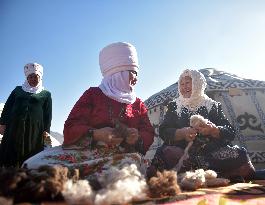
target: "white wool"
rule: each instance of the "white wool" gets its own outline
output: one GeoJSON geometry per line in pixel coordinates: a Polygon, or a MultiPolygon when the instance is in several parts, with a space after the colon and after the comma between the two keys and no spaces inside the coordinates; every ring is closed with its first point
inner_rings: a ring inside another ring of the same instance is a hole
{"type": "Polygon", "coordinates": [[[205,178],[204,170],[202,169],[197,169],[199,170],[195,170],[195,172],[188,172],[185,176],[184,174],[184,179],[183,177],[182,182],[186,180],[190,181],[194,181],[195,183],[200,185],[202,186],[205,182],[206,179],[205,178]]]}
{"type": "Polygon", "coordinates": [[[194,171],[188,171],[184,173],[180,174],[178,174],[178,181],[180,184],[181,188],[189,190],[195,190],[202,187],[224,186],[228,185],[230,181],[228,179],[222,178],[217,178],[217,174],[216,172],[212,170],[208,170],[204,171],[203,169],[198,169],[194,171]]]}
{"type": "Polygon", "coordinates": [[[194,128],[197,128],[201,126],[205,125],[209,122],[207,118],[206,120],[203,116],[199,115],[192,115],[190,118],[190,126],[194,128]]]}
{"type": "Polygon", "coordinates": [[[78,180],[75,184],[72,180],[68,180],[64,185],[62,193],[65,200],[69,205],[81,204],[85,204],[90,205],[88,204],[93,204],[94,198],[94,194],[92,189],[87,180],[78,180]]]}
{"type": "Polygon", "coordinates": [[[103,175],[99,176],[98,181],[99,179],[100,184],[104,187],[105,187],[110,184],[114,183],[118,180],[127,178],[128,177],[134,176],[141,177],[141,173],[138,170],[136,165],[134,164],[129,165],[125,166],[121,169],[119,169],[115,167],[110,167],[110,169],[106,171],[103,175]]]}
{"type": "Polygon", "coordinates": [[[206,170],[205,173],[205,177],[206,179],[210,179],[217,178],[217,173],[215,171],[211,170],[206,170]]]}
{"type": "Polygon", "coordinates": [[[95,198],[95,204],[97,205],[110,204],[124,204],[129,202],[133,200],[134,199],[141,199],[146,198],[147,185],[145,180],[144,179],[140,179],[136,176],[132,176],[127,178],[119,180],[112,184],[111,184],[106,188],[99,191],[95,198]]]}
{"type": "Polygon", "coordinates": [[[196,170],[195,171],[195,175],[193,176],[194,180],[195,178],[201,182],[201,183],[205,183],[206,179],[205,178],[205,173],[203,169],[198,169],[196,170]]]}
{"type": "Polygon", "coordinates": [[[95,198],[95,205],[115,204],[119,203],[120,204],[128,203],[134,199],[141,199],[146,198],[147,185],[145,179],[138,170],[135,164],[130,165],[125,167],[120,170],[114,167],[110,168],[106,174],[100,178],[100,183],[105,187],[100,190],[97,194],[95,198]]]}
{"type": "Polygon", "coordinates": [[[180,186],[185,189],[191,190],[195,190],[206,185],[205,183],[206,181],[203,170],[197,170],[194,172],[187,172],[181,176],[182,178],[180,180],[180,186]]]}
{"type": "Polygon", "coordinates": [[[101,183],[105,187],[94,194],[87,180],[80,180],[74,183],[70,180],[65,183],[62,193],[67,203],[71,205],[78,204],[94,204],[98,205],[119,204],[124,204],[132,201],[138,199],[144,199],[148,196],[146,194],[148,187],[145,178],[138,170],[136,164],[132,164],[119,169],[112,167],[100,177],[101,183]]]}

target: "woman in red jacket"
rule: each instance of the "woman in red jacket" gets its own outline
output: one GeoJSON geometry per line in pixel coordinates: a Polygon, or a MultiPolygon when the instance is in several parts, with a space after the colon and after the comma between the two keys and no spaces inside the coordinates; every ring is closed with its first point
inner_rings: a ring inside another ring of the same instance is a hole
{"type": "Polygon", "coordinates": [[[30,168],[35,168],[44,164],[62,164],[70,168],[79,168],[82,176],[91,181],[99,177],[100,173],[107,171],[112,165],[120,169],[126,164],[135,164],[140,168],[142,161],[142,157],[153,143],[154,131],[147,114],[147,110],[143,102],[135,96],[134,87],[137,81],[137,76],[139,68],[137,54],[135,47],[129,43],[119,42],[108,45],[102,49],[99,56],[99,61],[100,67],[103,77],[101,84],[97,87],[92,87],[87,90],[76,103],[70,113],[64,125],[64,142],[62,147],[57,147],[43,152],[27,160],[24,165],[30,168]]]}

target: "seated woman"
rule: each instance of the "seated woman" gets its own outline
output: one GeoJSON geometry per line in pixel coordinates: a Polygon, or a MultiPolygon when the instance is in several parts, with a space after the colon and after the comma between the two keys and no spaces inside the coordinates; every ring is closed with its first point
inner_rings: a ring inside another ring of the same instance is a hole
{"type": "Polygon", "coordinates": [[[60,164],[69,168],[79,168],[81,177],[90,180],[92,183],[103,171],[107,171],[112,165],[120,168],[125,164],[135,164],[139,167],[142,162],[142,156],[153,142],[154,130],[150,123],[144,103],[135,95],[134,88],[137,81],[137,76],[139,68],[137,55],[135,47],[129,43],[118,42],[109,45],[102,49],[99,56],[99,63],[103,78],[99,87],[92,87],[87,90],[83,94],[73,107],[64,125],[64,139],[63,146],[56,147],[42,152],[29,159],[24,162],[24,166],[28,168],[36,168],[43,164],[48,165],[60,164]]]}
{"type": "Polygon", "coordinates": [[[162,146],[158,148],[151,165],[148,170],[148,177],[153,176],[157,170],[172,169],[182,172],[194,169],[211,169],[217,172],[221,176],[233,179],[240,177],[249,178],[253,176],[255,170],[245,149],[237,146],[233,146],[231,142],[235,136],[235,131],[224,114],[220,103],[213,100],[204,93],[206,86],[206,80],[203,75],[199,71],[187,69],[183,71],[179,78],[178,85],[179,97],[174,101],[169,104],[164,120],[159,128],[159,133],[164,142],[162,146]],[[192,115],[198,115],[206,120],[206,123],[196,128],[190,126],[190,119],[192,115]],[[184,155],[184,151],[188,144],[192,147],[186,149],[187,158],[182,163],[180,159],[184,155]],[[179,160],[181,164],[178,164],[179,160]]]}

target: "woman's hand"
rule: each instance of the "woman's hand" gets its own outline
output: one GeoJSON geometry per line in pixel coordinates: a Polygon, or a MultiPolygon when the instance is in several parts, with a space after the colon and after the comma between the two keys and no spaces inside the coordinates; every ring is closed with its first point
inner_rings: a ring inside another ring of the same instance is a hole
{"type": "Polygon", "coordinates": [[[3,135],[4,135],[5,129],[6,129],[6,125],[0,125],[0,134],[3,135]]]}
{"type": "Polygon", "coordinates": [[[185,128],[177,129],[175,133],[176,139],[178,141],[184,139],[188,142],[193,141],[195,138],[197,134],[197,130],[193,128],[189,127],[183,127],[185,128]]]}
{"type": "Polygon", "coordinates": [[[105,128],[95,129],[93,132],[93,139],[96,141],[100,141],[105,143],[109,145],[116,145],[120,144],[123,140],[122,138],[116,137],[113,133],[114,128],[108,127],[103,127],[105,128]]]}
{"type": "Polygon", "coordinates": [[[48,132],[44,131],[43,134],[44,144],[46,145],[50,145],[51,147],[52,143],[50,136],[48,132]]]}
{"type": "Polygon", "coordinates": [[[213,123],[209,121],[208,123],[202,126],[200,126],[197,128],[196,128],[198,133],[199,133],[206,136],[211,136],[215,138],[218,138],[219,136],[220,131],[219,130],[217,126],[213,123]]]}
{"type": "Polygon", "coordinates": [[[127,129],[129,133],[129,135],[126,139],[126,143],[132,145],[134,145],[138,139],[139,138],[139,134],[137,129],[135,128],[127,128],[127,129]]]}

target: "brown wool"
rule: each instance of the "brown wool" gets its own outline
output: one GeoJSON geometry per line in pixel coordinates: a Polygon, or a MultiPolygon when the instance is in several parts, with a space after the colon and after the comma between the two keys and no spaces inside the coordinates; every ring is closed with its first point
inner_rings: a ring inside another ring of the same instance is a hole
{"type": "Polygon", "coordinates": [[[63,186],[68,179],[79,180],[79,174],[78,170],[69,171],[68,168],[60,166],[42,166],[36,170],[9,168],[0,168],[0,180],[3,186],[0,187],[0,195],[3,195],[5,197],[10,197],[14,199],[14,202],[32,202],[51,201],[62,200],[63,198],[61,192],[63,190],[63,186]]]}
{"type": "Polygon", "coordinates": [[[179,186],[177,182],[177,176],[176,172],[172,171],[166,171],[160,172],[158,171],[156,176],[151,178],[150,179],[148,182],[149,189],[151,197],[159,198],[162,197],[170,196],[174,196],[180,193],[181,191],[179,186]]]}

